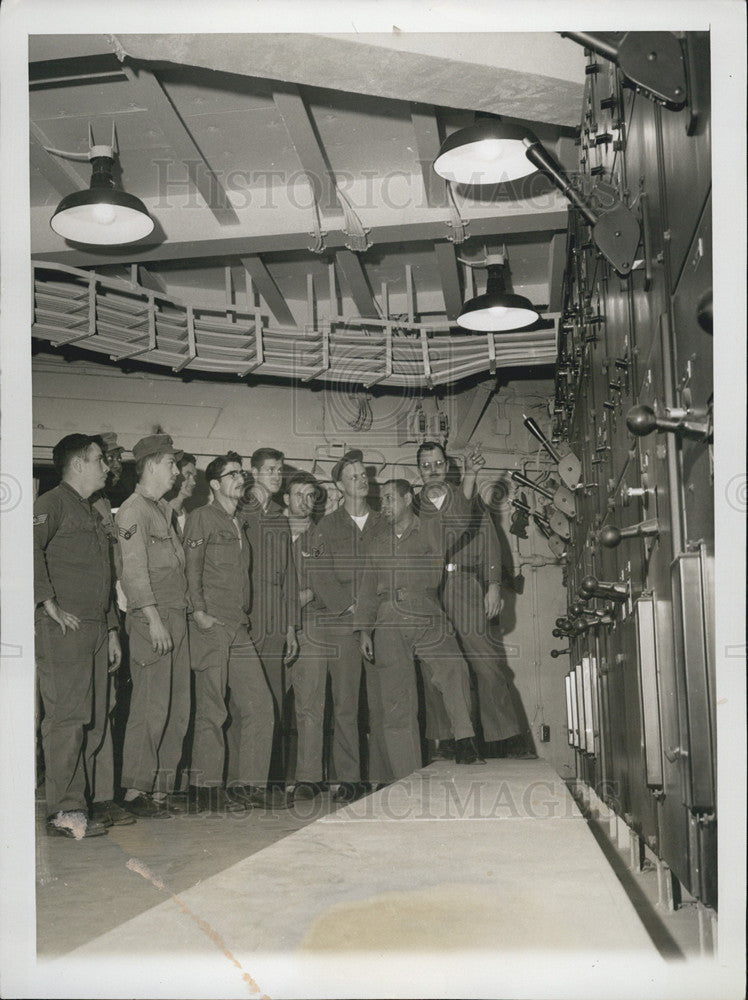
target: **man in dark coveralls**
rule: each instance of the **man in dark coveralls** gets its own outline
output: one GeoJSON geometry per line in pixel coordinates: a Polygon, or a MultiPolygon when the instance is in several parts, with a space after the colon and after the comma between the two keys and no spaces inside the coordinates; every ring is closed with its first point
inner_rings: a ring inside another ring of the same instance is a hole
{"type": "Polygon", "coordinates": [[[414,656],[418,656],[423,672],[443,697],[454,737],[457,764],[485,763],[473,743],[474,730],[470,718],[470,685],[468,668],[438,598],[444,558],[414,514],[412,488],[406,480],[396,479],[383,484],[381,495],[381,513],[387,525],[370,551],[360,587],[357,615],[361,623],[360,642],[363,656],[377,668],[366,673],[370,713],[380,713],[392,776],[398,780],[422,766],[414,656]]]}
{"type": "MultiPolygon", "coordinates": [[[[136,818],[114,801],[114,749],[112,727],[112,717],[115,707],[116,685],[116,672],[120,665],[110,665],[106,671],[105,664],[99,663],[99,672],[94,674],[93,693],[93,715],[91,725],[87,730],[85,758],[92,817],[101,821],[106,825],[132,825],[136,818]]],[[[109,471],[105,488],[91,496],[91,506],[100,516],[109,541],[111,562],[116,597],[117,582],[121,580],[122,563],[117,531],[110,501],[106,493],[119,483],[123,471],[122,456],[124,449],[117,443],[117,433],[105,431],[94,438],[101,447],[109,471]]]]}
{"type": "Polygon", "coordinates": [[[92,717],[92,689],[94,672],[106,674],[107,662],[115,669],[121,660],[117,618],[113,600],[109,545],[100,517],[92,509],[88,498],[105,485],[108,470],[100,447],[89,435],[71,434],[60,440],[53,450],[53,461],[63,481],[35,501],[34,515],[35,640],[40,691],[45,711],[41,729],[45,760],[45,788],[49,834],[79,839],[108,832],[103,824],[87,816],[84,759],[84,729],[92,717]]]}
{"type": "Polygon", "coordinates": [[[274,723],[272,697],[249,631],[251,551],[245,527],[234,515],[245,486],[240,455],[232,451],[211,461],[205,472],[213,501],[188,513],[184,533],[186,569],[192,611],[189,622],[191,664],[195,679],[195,719],[189,804],[190,812],[218,811],[230,805],[222,787],[226,749],[223,728],[227,718],[226,699],[229,686],[240,717],[240,741],[236,765],[240,783],[232,789],[233,801],[245,805],[267,805],[265,786],[268,774],[274,723]]]}
{"type": "MultiPolygon", "coordinates": [[[[292,552],[290,529],[282,508],[273,498],[281,490],[284,455],[273,448],[259,448],[252,454],[250,461],[253,483],[237,510],[237,518],[245,524],[252,551],[252,604],[250,612],[253,638],[273,696],[275,719],[275,729],[270,768],[271,785],[281,790],[285,787],[285,751],[286,741],[284,705],[286,683],[284,666],[298,654],[296,631],[300,619],[297,578],[292,552]]],[[[236,767],[240,739],[241,713],[231,698],[229,705],[232,721],[228,730],[229,752],[229,785],[241,784],[241,777],[236,767]]]]}
{"type": "Polygon", "coordinates": [[[292,541],[292,548],[299,584],[299,602],[301,610],[301,625],[298,633],[299,653],[289,668],[289,687],[293,687],[296,724],[298,737],[294,792],[294,801],[314,798],[321,790],[323,778],[323,755],[327,670],[327,658],[309,636],[309,625],[315,614],[315,601],[313,591],[306,586],[307,566],[312,558],[310,538],[314,525],[311,517],[321,492],[314,476],[306,472],[297,472],[288,479],[284,499],[292,541]]]}
{"type": "MultiPolygon", "coordinates": [[[[356,608],[360,575],[369,546],[377,536],[382,517],[370,508],[368,501],[370,485],[361,450],[354,449],[345,454],[332,470],[332,480],[344,495],[343,505],[323,518],[310,532],[309,547],[311,558],[307,560],[307,586],[313,591],[315,602],[308,625],[308,636],[326,658],[332,693],[334,726],[332,761],[336,779],[340,783],[335,795],[336,801],[352,801],[364,794],[366,789],[361,779],[358,718],[362,668],[362,658],[359,644],[356,608]]],[[[382,730],[372,725],[369,740],[369,779],[374,785],[388,782],[382,730]]]]}
{"type": "MultiPolygon", "coordinates": [[[[417,451],[417,464],[423,487],[418,497],[417,510],[423,526],[440,536],[445,554],[445,572],[442,587],[442,604],[457,633],[460,645],[476,677],[479,708],[484,742],[501,741],[506,753],[521,730],[507,680],[500,665],[501,647],[492,640],[486,624],[500,613],[501,552],[496,531],[487,513],[476,515],[472,503],[462,491],[446,481],[447,461],[444,449],[437,442],[424,442],[417,451]]],[[[427,729],[427,736],[446,737],[448,732],[427,729]]]]}
{"type": "Polygon", "coordinates": [[[181,808],[170,797],[181,758],[190,709],[190,671],[186,616],[188,598],[183,550],[172,523],[172,510],[162,498],[176,480],[181,451],[175,451],[171,437],[162,433],[141,439],[133,448],[138,482],[132,495],[123,502],[115,517],[123,561],[122,585],[126,596],[132,693],[123,751],[122,784],[126,789],[123,807],[138,817],[162,817],[181,808]]]}

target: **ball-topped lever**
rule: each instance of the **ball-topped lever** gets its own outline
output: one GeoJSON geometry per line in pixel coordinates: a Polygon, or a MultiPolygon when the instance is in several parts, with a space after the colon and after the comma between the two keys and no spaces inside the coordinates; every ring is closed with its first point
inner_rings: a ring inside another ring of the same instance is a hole
{"type": "Polygon", "coordinates": [[[606,582],[600,582],[593,576],[588,576],[583,579],[579,588],[579,596],[585,598],[592,598],[592,597],[621,602],[625,602],[628,598],[629,589],[627,585],[622,583],[606,582]]]}
{"type": "Polygon", "coordinates": [[[648,537],[659,536],[660,530],[658,519],[650,519],[628,527],[620,529],[612,524],[604,525],[599,532],[599,539],[601,544],[607,548],[615,548],[625,539],[639,537],[648,537]]]}
{"type": "Polygon", "coordinates": [[[705,411],[673,409],[669,410],[670,416],[666,417],[658,416],[652,408],[644,403],[630,408],[626,418],[626,423],[629,431],[637,437],[646,436],[656,431],[673,433],[711,443],[713,436],[711,421],[705,411]]]}

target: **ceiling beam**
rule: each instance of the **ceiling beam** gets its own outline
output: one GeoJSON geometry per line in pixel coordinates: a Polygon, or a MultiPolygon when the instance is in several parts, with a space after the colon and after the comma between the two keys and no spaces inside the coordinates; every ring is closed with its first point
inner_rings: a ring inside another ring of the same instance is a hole
{"type": "Polygon", "coordinates": [[[229,201],[226,191],[195,142],[189,130],[154,74],[142,66],[135,66],[127,61],[122,65],[135,99],[146,108],[155,124],[162,130],[174,152],[176,161],[182,161],[190,175],[190,179],[195,185],[219,224],[223,226],[238,225],[239,219],[229,201]],[[196,169],[191,170],[189,164],[196,164],[196,169]]]}
{"type": "Polygon", "coordinates": [[[355,305],[361,317],[378,318],[381,314],[374,299],[361,263],[360,256],[347,249],[336,250],[335,259],[336,265],[347,283],[355,305]]]}
{"type": "Polygon", "coordinates": [[[555,312],[562,310],[563,279],[566,262],[566,246],[567,242],[565,233],[555,233],[552,238],[549,245],[549,272],[548,283],[549,291],[548,296],[549,310],[555,312]]]}
{"type": "Polygon", "coordinates": [[[462,307],[463,301],[457,258],[454,244],[448,241],[439,241],[434,244],[447,317],[451,320],[456,320],[462,307]]]}
{"type": "MultiPolygon", "coordinates": [[[[449,34],[446,25],[443,34],[415,29],[374,33],[368,31],[328,34],[282,32],[232,35],[223,33],[118,35],[115,43],[131,57],[153,62],[161,60],[275,80],[292,81],[301,85],[408,101],[418,101],[441,107],[493,112],[499,109],[505,117],[576,127],[584,94],[585,58],[581,47],[548,31],[508,32],[494,30],[496,21],[482,16],[479,30],[449,34]]],[[[502,20],[501,5],[496,4],[495,19],[502,20]]],[[[424,20],[420,10],[414,17],[424,20]]]]}
{"type": "Polygon", "coordinates": [[[434,108],[428,105],[412,103],[411,108],[411,120],[415,134],[418,157],[428,204],[431,207],[448,207],[446,181],[433,170],[433,162],[438,154],[440,147],[438,121],[434,108]]]}
{"type": "Polygon", "coordinates": [[[341,214],[342,207],[338,198],[334,178],[325,153],[310,118],[308,110],[296,84],[274,84],[273,100],[280,114],[303,169],[309,179],[318,207],[323,214],[341,214]]]}
{"type": "MultiPolygon", "coordinates": [[[[169,242],[109,250],[99,249],[92,251],[71,248],[60,251],[36,251],[31,255],[32,259],[81,267],[141,261],[165,261],[237,258],[253,254],[309,250],[309,231],[251,236],[211,238],[169,242]]],[[[568,212],[563,210],[500,216],[493,212],[489,215],[470,219],[470,237],[502,235],[510,238],[514,235],[565,232],[568,224],[568,212]]],[[[444,239],[445,222],[438,220],[402,225],[372,226],[368,234],[375,247],[391,243],[444,239]]],[[[331,249],[344,247],[349,238],[341,229],[330,229],[325,238],[326,246],[331,249]]]]}
{"type": "Polygon", "coordinates": [[[266,266],[259,256],[242,256],[241,262],[247,273],[251,277],[254,289],[258,292],[279,324],[283,326],[296,326],[296,321],[276,283],[270,274],[266,266]]]}
{"type": "Polygon", "coordinates": [[[114,52],[100,54],[29,62],[29,90],[94,83],[124,79],[124,71],[114,52]]]}
{"type": "Polygon", "coordinates": [[[86,185],[74,168],[64,159],[50,153],[43,147],[50,146],[50,142],[42,130],[34,123],[30,121],[30,161],[32,169],[37,168],[49,185],[62,196],[69,194],[73,191],[84,190],[86,185]]]}

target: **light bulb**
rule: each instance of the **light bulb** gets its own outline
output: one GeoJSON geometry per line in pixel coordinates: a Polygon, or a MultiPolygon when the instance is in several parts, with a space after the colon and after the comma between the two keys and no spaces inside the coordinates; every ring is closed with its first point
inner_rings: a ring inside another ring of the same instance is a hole
{"type": "Polygon", "coordinates": [[[488,162],[499,159],[502,155],[504,143],[497,139],[485,139],[474,144],[475,154],[477,158],[483,161],[488,162]]]}
{"type": "Polygon", "coordinates": [[[114,222],[116,213],[113,205],[106,203],[96,203],[92,209],[92,214],[96,223],[102,225],[109,225],[114,222]]]}

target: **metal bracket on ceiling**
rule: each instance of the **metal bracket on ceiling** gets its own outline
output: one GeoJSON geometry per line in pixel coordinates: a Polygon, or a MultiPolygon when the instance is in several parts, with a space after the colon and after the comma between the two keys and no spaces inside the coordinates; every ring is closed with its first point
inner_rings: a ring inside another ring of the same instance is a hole
{"type": "Polygon", "coordinates": [[[312,238],[313,242],[308,248],[310,252],[319,254],[324,252],[325,248],[325,239],[328,231],[322,230],[318,202],[314,196],[311,207],[313,220],[312,223],[313,229],[309,234],[312,238]]]}
{"type": "Polygon", "coordinates": [[[336,193],[342,207],[345,219],[344,234],[349,238],[345,244],[347,249],[359,253],[366,251],[372,245],[368,237],[369,230],[365,229],[347,197],[336,184],[336,193]]]}
{"type": "Polygon", "coordinates": [[[461,218],[454,196],[450,182],[446,182],[446,188],[447,198],[450,215],[450,219],[446,224],[450,231],[447,235],[447,239],[456,245],[462,244],[467,238],[467,228],[470,221],[461,218]]]}

